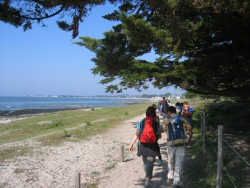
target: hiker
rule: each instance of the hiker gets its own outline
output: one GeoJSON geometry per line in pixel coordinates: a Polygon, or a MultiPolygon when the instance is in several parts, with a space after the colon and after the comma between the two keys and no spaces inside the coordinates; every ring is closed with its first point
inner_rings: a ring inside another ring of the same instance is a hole
{"type": "Polygon", "coordinates": [[[167,101],[166,98],[167,97],[163,97],[162,101],[161,102],[161,108],[160,106],[161,110],[161,111],[163,119],[164,121],[167,117],[168,118],[167,112],[168,106],[169,106],[167,101]]]}
{"type": "Polygon", "coordinates": [[[186,129],[191,129],[191,128],[188,124],[186,128],[181,117],[176,113],[176,109],[173,105],[168,107],[168,112],[169,118],[165,120],[164,121],[164,130],[167,132],[168,136],[167,142],[168,158],[168,180],[173,180],[173,187],[177,187],[181,185],[181,177],[185,152],[186,145],[188,141],[186,133],[186,129]]]}
{"type": "Polygon", "coordinates": [[[156,104],[151,105],[155,108],[156,115],[155,120],[160,124],[159,114],[158,109],[156,105],[156,104]]]}
{"type": "MultiPolygon", "coordinates": [[[[192,118],[194,111],[195,110],[191,107],[189,105],[187,101],[186,100],[183,104],[183,108],[181,114],[184,120],[186,120],[191,126],[193,130],[193,125],[192,118]]],[[[191,143],[193,133],[192,130],[188,132],[189,137],[188,141],[190,145],[191,143]]]]}
{"type": "Polygon", "coordinates": [[[150,187],[150,182],[151,182],[154,164],[155,159],[156,155],[161,160],[160,148],[158,144],[157,140],[161,138],[161,129],[158,122],[155,121],[156,115],[155,111],[155,107],[151,106],[147,108],[146,113],[146,118],[142,119],[138,125],[137,127],[136,134],[135,134],[129,147],[130,153],[134,150],[133,146],[137,139],[139,139],[138,150],[137,156],[142,156],[144,167],[144,168],[146,175],[145,187],[150,187]]]}
{"type": "Polygon", "coordinates": [[[162,116],[161,105],[161,100],[159,100],[157,105],[158,109],[158,112],[159,116],[162,116]]]}
{"type": "Polygon", "coordinates": [[[182,110],[182,106],[180,102],[176,102],[175,107],[176,107],[176,111],[178,115],[181,115],[182,110]]]}

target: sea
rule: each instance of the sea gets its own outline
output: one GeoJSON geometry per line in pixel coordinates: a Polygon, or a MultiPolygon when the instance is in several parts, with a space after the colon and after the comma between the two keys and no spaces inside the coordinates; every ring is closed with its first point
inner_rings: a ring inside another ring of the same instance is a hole
{"type": "Polygon", "coordinates": [[[17,97],[9,96],[0,96],[0,111],[11,111],[26,110],[39,109],[43,110],[60,109],[67,109],[90,108],[98,107],[115,106],[125,106],[131,104],[147,102],[153,100],[149,98],[131,98],[109,97],[71,97],[49,96],[21,96],[17,97]]]}

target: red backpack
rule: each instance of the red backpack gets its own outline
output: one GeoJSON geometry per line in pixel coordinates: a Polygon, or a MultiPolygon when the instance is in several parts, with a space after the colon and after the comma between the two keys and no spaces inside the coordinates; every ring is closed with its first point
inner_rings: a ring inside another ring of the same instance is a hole
{"type": "Polygon", "coordinates": [[[148,116],[144,119],[145,121],[145,123],[143,131],[140,138],[140,142],[145,143],[157,143],[156,125],[156,123],[153,116],[148,116]]]}

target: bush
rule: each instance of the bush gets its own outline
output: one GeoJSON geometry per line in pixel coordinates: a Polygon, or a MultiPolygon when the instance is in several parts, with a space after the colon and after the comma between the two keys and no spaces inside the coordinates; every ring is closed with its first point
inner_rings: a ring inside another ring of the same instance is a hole
{"type": "Polygon", "coordinates": [[[64,137],[67,138],[71,136],[67,130],[64,130],[64,137]]]}
{"type": "Polygon", "coordinates": [[[85,122],[87,126],[93,126],[93,124],[91,124],[91,122],[87,120],[86,122],[85,122]]]}
{"type": "Polygon", "coordinates": [[[235,128],[241,130],[249,130],[250,128],[249,121],[250,123],[250,115],[249,117],[250,111],[250,107],[248,104],[244,103],[238,103],[233,101],[225,100],[227,101],[222,101],[214,103],[212,103],[206,106],[207,116],[207,123],[213,127],[217,127],[219,125],[227,125],[227,127],[231,128],[235,128]]]}

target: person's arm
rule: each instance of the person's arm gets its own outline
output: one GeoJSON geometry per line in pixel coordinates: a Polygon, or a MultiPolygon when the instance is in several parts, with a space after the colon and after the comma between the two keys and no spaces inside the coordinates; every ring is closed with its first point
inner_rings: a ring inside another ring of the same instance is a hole
{"type": "Polygon", "coordinates": [[[195,110],[192,108],[190,108],[190,112],[191,116],[192,116],[195,110]]]}
{"type": "Polygon", "coordinates": [[[163,131],[163,127],[161,126],[159,122],[155,122],[157,123],[157,139],[161,139],[162,137],[161,131],[162,132],[163,131]]]}
{"type": "Polygon", "coordinates": [[[140,133],[140,131],[141,130],[137,129],[136,133],[133,138],[130,145],[129,146],[129,150],[131,153],[134,149],[133,147],[134,145],[134,144],[139,137],[140,133]]]}
{"type": "Polygon", "coordinates": [[[184,118],[183,119],[184,125],[187,129],[188,131],[192,132],[192,128],[189,122],[184,118]]]}
{"type": "Polygon", "coordinates": [[[186,110],[182,109],[181,114],[184,118],[185,115],[185,111],[186,110]]]}
{"type": "Polygon", "coordinates": [[[158,139],[161,139],[162,137],[161,131],[159,132],[158,133],[158,139]]]}
{"type": "Polygon", "coordinates": [[[163,128],[162,132],[166,132],[168,129],[169,119],[168,118],[164,120],[163,123],[163,128]]]}

